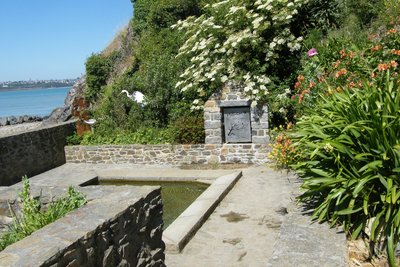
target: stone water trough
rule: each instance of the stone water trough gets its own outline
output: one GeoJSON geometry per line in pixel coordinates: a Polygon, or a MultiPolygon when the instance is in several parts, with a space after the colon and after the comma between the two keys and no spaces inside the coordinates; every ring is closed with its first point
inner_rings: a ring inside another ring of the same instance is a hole
{"type": "MultiPolygon", "coordinates": [[[[241,176],[241,171],[223,170],[200,170],[160,169],[138,169],[130,167],[111,168],[78,164],[67,164],[29,179],[33,195],[42,195],[45,202],[63,194],[69,185],[79,186],[78,190],[86,195],[88,200],[87,204],[39,230],[30,236],[8,247],[0,253],[0,266],[115,266],[119,265],[144,266],[164,266],[165,250],[171,253],[179,253],[241,176]],[[97,180],[112,179],[127,180],[200,181],[211,185],[163,232],[161,189],[156,186],[95,186],[97,180]]],[[[9,206],[18,211],[18,193],[22,187],[21,183],[8,187],[0,187],[0,224],[10,222],[9,206]]]]}

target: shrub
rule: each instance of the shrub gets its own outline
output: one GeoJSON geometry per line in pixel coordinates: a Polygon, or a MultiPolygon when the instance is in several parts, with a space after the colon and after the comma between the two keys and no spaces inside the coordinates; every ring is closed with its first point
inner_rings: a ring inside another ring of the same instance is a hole
{"type": "Polygon", "coordinates": [[[290,74],[292,64],[288,64],[294,55],[301,47],[302,37],[295,36],[291,30],[291,25],[298,16],[298,11],[307,1],[267,1],[229,0],[204,5],[203,14],[199,18],[191,17],[179,22],[171,27],[184,32],[186,41],[180,48],[178,56],[185,56],[191,58],[191,63],[182,73],[176,85],[183,93],[196,94],[197,98],[193,105],[193,109],[200,110],[205,100],[228,80],[234,80],[242,83],[246,94],[255,101],[263,101],[270,100],[272,93],[276,87],[273,83],[275,73],[290,74]]]}
{"type": "Polygon", "coordinates": [[[23,183],[23,189],[19,195],[21,199],[22,214],[19,216],[14,215],[13,223],[9,225],[5,233],[0,236],[0,251],[9,245],[18,241],[33,233],[35,231],[52,222],[53,222],[62,217],[69,212],[85,204],[86,202],[85,196],[78,192],[73,187],[69,187],[67,196],[52,202],[44,209],[40,198],[38,200],[32,196],[30,190],[30,186],[28,178],[25,175],[22,179],[23,183]]]}
{"type": "Polygon", "coordinates": [[[196,115],[189,115],[183,116],[176,120],[170,127],[171,134],[173,137],[173,142],[180,144],[200,144],[204,143],[205,138],[204,119],[202,114],[196,115]]]}
{"type": "Polygon", "coordinates": [[[80,137],[75,131],[75,133],[69,136],[67,136],[66,141],[67,145],[79,145],[81,143],[82,139],[81,135],[80,137]]]}
{"type": "Polygon", "coordinates": [[[386,248],[391,266],[395,266],[394,251],[396,245],[400,238],[400,135],[400,82],[398,74],[387,71],[384,76],[376,77],[374,83],[364,79],[360,88],[343,87],[341,91],[328,95],[321,95],[317,107],[308,111],[297,123],[297,130],[292,137],[301,156],[301,160],[294,166],[297,172],[304,180],[303,187],[306,191],[301,195],[300,200],[317,205],[312,217],[322,221],[326,220],[333,224],[341,222],[346,230],[354,239],[362,235],[367,235],[372,244],[380,244],[382,248],[386,248]],[[367,226],[372,219],[372,225],[368,233],[367,226]]]}
{"type": "Polygon", "coordinates": [[[86,83],[85,98],[93,103],[97,100],[98,96],[101,91],[103,86],[105,86],[111,70],[111,66],[108,58],[102,55],[98,54],[92,54],[87,60],[85,64],[86,68],[86,83]]]}
{"type": "Polygon", "coordinates": [[[148,127],[139,128],[136,132],[131,132],[118,130],[110,131],[104,134],[91,133],[88,133],[83,136],[81,144],[84,145],[90,145],[113,144],[119,145],[130,144],[161,144],[170,143],[172,139],[170,133],[168,129],[161,129],[148,127]]]}

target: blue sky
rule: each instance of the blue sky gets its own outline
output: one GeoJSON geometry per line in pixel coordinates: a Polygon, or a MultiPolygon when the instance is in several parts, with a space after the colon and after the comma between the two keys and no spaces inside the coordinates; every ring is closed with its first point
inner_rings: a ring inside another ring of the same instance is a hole
{"type": "Polygon", "coordinates": [[[111,41],[117,32],[127,24],[133,13],[131,0],[6,0],[0,0],[0,81],[12,81],[25,80],[75,78],[80,77],[84,72],[84,64],[87,57],[104,49],[111,41]]]}

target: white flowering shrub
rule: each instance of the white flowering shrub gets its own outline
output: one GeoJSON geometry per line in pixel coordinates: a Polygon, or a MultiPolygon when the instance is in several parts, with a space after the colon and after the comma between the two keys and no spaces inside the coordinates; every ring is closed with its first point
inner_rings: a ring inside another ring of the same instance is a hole
{"type": "MultiPolygon", "coordinates": [[[[193,102],[192,109],[201,109],[205,99],[227,81],[236,81],[242,84],[245,92],[254,102],[270,100],[275,94],[270,94],[276,87],[273,82],[274,78],[271,74],[276,67],[281,64],[280,60],[283,56],[287,56],[301,49],[302,37],[296,36],[291,31],[291,25],[298,14],[298,9],[309,1],[307,0],[224,0],[213,4],[209,4],[204,7],[203,14],[199,17],[190,17],[183,21],[179,21],[172,27],[185,32],[186,42],[181,47],[177,56],[186,56],[190,58],[191,64],[180,76],[181,80],[176,85],[182,92],[196,94],[196,98],[193,102]]],[[[285,87],[278,94],[286,96],[285,87]]]]}

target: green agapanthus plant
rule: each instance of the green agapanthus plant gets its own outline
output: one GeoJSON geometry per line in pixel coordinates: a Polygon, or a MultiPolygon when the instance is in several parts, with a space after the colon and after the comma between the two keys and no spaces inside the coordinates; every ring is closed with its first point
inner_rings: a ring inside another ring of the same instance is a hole
{"type": "Polygon", "coordinates": [[[386,249],[390,265],[397,266],[394,254],[395,247],[400,238],[400,76],[395,72],[385,71],[375,78],[374,84],[366,79],[360,88],[343,87],[341,91],[328,95],[321,95],[317,107],[311,110],[298,121],[296,130],[292,137],[297,149],[302,157],[294,167],[297,172],[304,180],[302,188],[305,190],[299,199],[315,207],[313,217],[321,221],[328,221],[333,225],[342,224],[345,230],[352,238],[365,237],[369,239],[371,246],[371,253],[374,253],[373,248],[386,249]]]}

